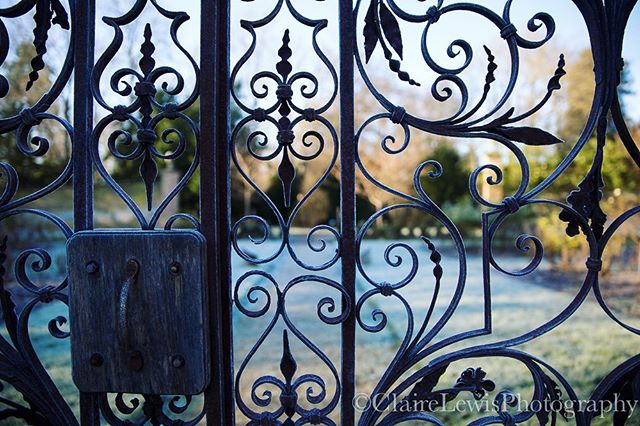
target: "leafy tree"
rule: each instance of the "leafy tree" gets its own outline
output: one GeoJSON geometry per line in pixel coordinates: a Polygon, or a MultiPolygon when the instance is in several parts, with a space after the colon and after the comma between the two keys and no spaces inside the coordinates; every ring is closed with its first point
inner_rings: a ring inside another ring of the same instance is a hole
{"type": "MultiPolygon", "coordinates": [[[[576,63],[570,65],[563,83],[563,90],[558,94],[564,97],[563,101],[564,109],[559,111],[558,129],[556,133],[568,143],[541,151],[525,147],[525,152],[531,164],[531,187],[537,185],[545,178],[550,175],[560,162],[567,156],[582,132],[591,108],[594,92],[593,62],[590,51],[584,50],[576,63]]],[[[637,193],[640,189],[637,167],[621,143],[614,129],[611,125],[605,141],[603,170],[603,179],[604,185],[601,206],[611,220],[638,203],[637,193]]],[[[579,237],[568,239],[565,233],[566,224],[558,219],[556,211],[543,215],[535,215],[519,214],[516,218],[522,222],[517,226],[522,227],[529,222],[535,223],[537,229],[532,232],[540,237],[551,260],[559,260],[561,269],[571,269],[583,262],[576,262],[576,257],[582,258],[587,255],[584,251],[584,240],[579,237]]],[[[594,133],[569,167],[544,194],[544,197],[564,201],[583,179],[591,167],[596,152],[597,142],[594,133]]],[[[637,231],[632,228],[622,228],[612,239],[608,245],[609,258],[614,259],[630,247],[637,247],[638,240],[637,231]]],[[[519,182],[520,173],[518,164],[510,157],[511,161],[503,167],[505,178],[505,192],[514,192],[519,182]]],[[[623,112],[626,108],[625,99],[631,94],[629,74],[623,72],[619,89],[623,112]]]]}
{"type": "MultiPolygon", "coordinates": [[[[569,142],[576,141],[583,131],[587,118],[591,109],[592,102],[594,95],[594,67],[592,55],[590,50],[583,50],[576,62],[568,64],[567,69],[567,73],[564,77],[562,82],[563,88],[561,92],[564,98],[565,110],[561,117],[558,124],[558,136],[563,140],[569,142]]],[[[568,151],[570,146],[560,146],[561,151],[568,151]]]]}
{"type": "MultiPolygon", "coordinates": [[[[49,150],[44,156],[36,157],[23,154],[17,147],[15,132],[0,135],[0,159],[10,164],[18,172],[21,187],[26,190],[32,188],[41,187],[52,181],[62,170],[70,158],[70,150],[69,137],[60,125],[50,120],[46,120],[33,128],[30,137],[37,135],[49,141],[49,150]]],[[[51,72],[47,66],[39,72],[40,77],[31,88],[27,90],[28,75],[32,68],[30,63],[35,54],[35,49],[32,43],[24,42],[16,46],[16,55],[14,59],[5,63],[6,76],[11,88],[9,95],[0,102],[0,116],[5,118],[17,115],[25,108],[35,104],[43,93],[49,90],[53,79],[51,72]]],[[[47,111],[55,115],[61,115],[60,105],[56,103],[47,111]]],[[[32,150],[38,147],[32,144],[32,150]]]]}
{"type": "Polygon", "coordinates": [[[468,197],[469,192],[468,187],[468,181],[470,172],[467,166],[467,163],[457,149],[440,142],[426,160],[434,160],[440,163],[443,168],[443,175],[439,178],[434,180],[423,174],[420,179],[422,186],[430,198],[437,204],[441,206],[446,203],[453,204],[457,203],[468,197]]]}

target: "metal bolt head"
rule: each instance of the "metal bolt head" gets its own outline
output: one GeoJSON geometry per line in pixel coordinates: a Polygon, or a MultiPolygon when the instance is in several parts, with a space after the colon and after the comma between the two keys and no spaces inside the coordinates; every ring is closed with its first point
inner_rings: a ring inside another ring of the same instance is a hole
{"type": "Polygon", "coordinates": [[[177,275],[180,273],[181,269],[181,264],[178,262],[173,262],[170,266],[170,272],[175,275],[177,275]]]}
{"type": "Polygon", "coordinates": [[[98,263],[94,261],[90,261],[85,265],[85,269],[88,274],[94,274],[98,272],[99,271],[99,267],[98,263]]]}
{"type": "Polygon", "coordinates": [[[98,353],[93,353],[95,354],[92,354],[89,361],[91,366],[96,367],[102,366],[104,362],[104,359],[102,355],[98,353]]]}
{"type": "Polygon", "coordinates": [[[129,368],[131,371],[138,372],[142,370],[144,365],[144,362],[142,354],[140,351],[134,351],[129,354],[129,368]]]}
{"type": "Polygon", "coordinates": [[[183,367],[185,364],[185,360],[183,356],[179,355],[175,355],[171,357],[171,364],[174,368],[178,369],[183,367]]]}

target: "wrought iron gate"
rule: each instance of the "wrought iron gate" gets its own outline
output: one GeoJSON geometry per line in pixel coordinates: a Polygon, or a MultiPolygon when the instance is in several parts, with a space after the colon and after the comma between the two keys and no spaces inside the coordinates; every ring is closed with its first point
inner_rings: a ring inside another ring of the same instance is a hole
{"type": "MultiPolygon", "coordinates": [[[[274,0],[266,15],[236,22],[249,39],[246,50],[232,64],[230,51],[233,1],[202,0],[199,31],[178,3],[165,6],[158,0],[135,0],[125,14],[116,17],[96,16],[96,0],[5,0],[0,7],[0,64],[15,56],[12,21],[32,16],[34,56],[23,83],[29,91],[43,79],[53,37],[67,40],[65,61],[37,100],[21,103],[15,115],[0,117],[1,142],[36,166],[55,146],[38,132],[56,125],[73,145],[67,164],[40,189],[25,193],[19,189],[20,166],[0,157],[0,222],[35,217],[53,225],[67,240],[94,228],[94,171],[105,186],[119,196],[136,219],[138,228],[113,233],[122,237],[100,259],[104,262],[145,234],[143,249],[155,256],[164,256],[180,223],[202,234],[207,256],[189,271],[206,273],[207,291],[200,290],[209,323],[156,323],[159,337],[201,326],[210,340],[210,351],[203,340],[181,350],[206,352],[211,379],[202,396],[81,392],[76,413],[56,386],[32,345],[29,320],[39,305],[69,301],[68,277],[54,285],[39,286],[32,277],[54,267],[50,247],[32,247],[23,241],[13,249],[15,230],[3,225],[0,252],[0,299],[5,330],[0,339],[0,379],[14,399],[0,397],[0,419],[17,418],[33,424],[174,424],[251,425],[444,423],[436,408],[461,396],[481,399],[494,392],[495,411],[483,415],[472,424],[556,423],[563,412],[533,409],[533,403],[580,399],[566,379],[554,367],[518,348],[564,324],[592,293],[611,320],[636,335],[640,332],[612,310],[600,292],[599,277],[607,244],[621,226],[640,211],[638,206],[610,219],[601,206],[605,141],[614,131],[638,167],[640,153],[622,114],[618,92],[623,65],[622,52],[625,30],[636,0],[572,0],[588,28],[595,71],[595,92],[586,126],[557,167],[533,185],[526,145],[549,145],[562,142],[553,134],[524,124],[560,90],[566,61],[561,57],[540,102],[526,112],[506,109],[519,75],[520,52],[543,47],[555,35],[555,18],[541,11],[528,21],[528,31],[545,35],[531,42],[511,20],[513,0],[505,0],[502,15],[478,2],[415,1],[419,8],[392,0],[334,1],[320,4],[336,9],[336,22],[306,17],[292,0],[274,0]],[[489,187],[502,184],[504,172],[498,164],[479,165],[470,176],[470,195],[483,210],[478,216],[482,231],[482,324],[465,331],[442,333],[460,305],[468,278],[465,240],[453,221],[431,198],[439,185],[425,190],[424,177],[436,181],[445,171],[436,158],[420,163],[412,172],[414,194],[402,192],[370,171],[360,152],[363,135],[372,128],[401,130],[404,137],[382,136],[379,155],[402,156],[417,131],[452,139],[489,140],[503,146],[518,160],[517,190],[500,201],[487,199],[478,182],[486,173],[489,187]],[[511,271],[497,261],[491,244],[503,224],[521,209],[541,204],[553,207],[567,225],[567,233],[589,245],[580,285],[563,311],[543,324],[511,338],[476,345],[472,339],[492,334],[491,277],[498,272],[521,278],[535,271],[543,260],[543,240],[526,234],[517,238],[517,249],[536,251],[526,268],[511,271]],[[403,241],[387,243],[381,257],[389,271],[407,266],[404,274],[378,278],[368,270],[363,246],[375,223],[400,209],[433,218],[452,241],[458,270],[445,309],[436,310],[446,266],[438,243],[418,234],[421,248],[403,241]],[[448,48],[449,57],[464,56],[464,64],[454,69],[443,66],[428,47],[429,33],[444,17],[457,12],[478,16],[503,39],[509,71],[503,93],[492,99],[499,61],[489,48],[477,53],[466,40],[456,40],[448,48]],[[376,298],[388,299],[405,314],[398,342],[368,395],[399,395],[358,408],[356,333],[380,333],[392,322],[384,307],[369,309],[376,298]],[[530,372],[533,388],[530,404],[517,408],[516,396],[488,378],[482,368],[465,369],[453,383],[444,374],[457,361],[473,367],[489,357],[518,361],[530,372]],[[397,101],[374,81],[367,64],[371,59],[387,67],[377,71],[443,104],[456,97],[460,107],[446,118],[433,120],[397,101]],[[293,221],[315,193],[338,175],[340,209],[334,220],[310,225],[304,236],[311,258],[299,254],[293,221]],[[540,198],[581,153],[595,132],[597,143],[592,165],[565,202],[540,198]],[[435,76],[430,92],[418,87],[424,76],[409,74],[403,52],[411,44],[402,30],[407,22],[423,26],[420,59],[435,76]],[[360,179],[396,198],[357,225],[357,185],[360,179]],[[144,9],[164,18],[165,27],[147,24],[135,48],[136,66],[122,66],[124,27],[141,22],[144,9]],[[253,192],[267,213],[248,212],[231,221],[231,175],[253,192]],[[136,200],[111,175],[113,161],[138,163],[144,194],[136,200]],[[312,311],[302,312],[322,324],[304,330],[288,309],[287,298],[299,289],[319,297],[312,311]],[[164,165],[190,155],[190,164],[159,203],[155,184],[164,165]],[[199,214],[165,214],[176,196],[199,178],[199,214]],[[73,189],[73,217],[60,217],[41,203],[70,181],[73,189]],[[486,55],[480,100],[471,105],[468,82],[460,77],[477,55],[486,55]],[[355,122],[356,75],[383,110],[355,122]],[[262,322],[248,346],[234,350],[233,317],[262,322]],[[269,194],[254,178],[258,163],[276,161],[279,190],[269,194]],[[420,265],[429,269],[431,290],[421,295],[428,304],[420,310],[402,292],[426,277],[418,274],[420,265]],[[325,155],[327,160],[304,195],[294,188],[305,165],[325,155]],[[278,48],[270,63],[260,60],[243,93],[239,77],[260,49],[278,48]],[[191,79],[155,58],[166,49],[178,51],[190,69],[191,79]],[[328,26],[340,27],[333,61],[317,40],[328,26]],[[73,115],[51,110],[73,78],[73,115]],[[96,20],[104,22],[111,31],[106,51],[94,51],[96,20]],[[295,266],[293,277],[283,279],[270,273],[269,267],[285,258],[295,266]],[[247,368],[260,351],[266,351],[266,372],[246,379],[247,368]],[[331,356],[317,343],[320,330],[340,345],[331,356]],[[302,61],[311,54],[322,63],[322,77],[306,70],[302,61]],[[200,60],[183,45],[186,37],[199,38],[200,60]],[[416,410],[393,410],[394,403],[431,403],[416,410]],[[18,302],[8,285],[14,280],[27,296],[18,302]],[[244,275],[233,274],[232,257],[246,263],[244,275]],[[272,30],[273,22],[288,14],[286,31],[272,30]],[[309,35],[306,51],[296,50],[302,33],[309,35]],[[188,116],[193,105],[199,104],[199,117],[188,116]],[[248,170],[243,156],[252,159],[255,169],[248,170]],[[9,251],[20,251],[9,264],[9,251]],[[339,279],[327,272],[339,268],[339,279]],[[118,95],[128,103],[111,102],[118,95]],[[191,147],[185,132],[197,141],[191,147]],[[156,234],[168,237],[154,244],[156,234]]],[[[635,355],[607,374],[590,396],[591,401],[609,400],[616,393],[637,399],[640,358],[635,355]]],[[[128,283],[119,289],[125,317],[129,287],[150,265],[131,261],[126,266],[128,283]]],[[[111,266],[83,261],[70,252],[69,269],[90,275],[111,266]]],[[[50,319],[50,339],[70,339],[66,314],[50,319]]],[[[195,306],[186,304],[169,317],[145,310],[148,320],[187,318],[195,306]]],[[[112,360],[93,353],[85,378],[94,385],[91,372],[112,360]]],[[[143,370],[142,354],[138,353],[115,376],[143,370]]],[[[8,75],[0,73],[0,98],[8,103],[12,94],[8,75]]],[[[162,390],[169,386],[168,372],[147,370],[162,390]]],[[[577,410],[572,422],[588,425],[597,412],[577,410]]],[[[181,368],[192,359],[173,355],[170,366],[181,368]]],[[[77,323],[72,328],[89,334],[97,325],[77,323]]],[[[187,267],[173,262],[171,274],[187,273],[187,267]]],[[[80,277],[71,292],[92,282],[80,277]]],[[[616,414],[623,424],[628,412],[616,414]]]]}

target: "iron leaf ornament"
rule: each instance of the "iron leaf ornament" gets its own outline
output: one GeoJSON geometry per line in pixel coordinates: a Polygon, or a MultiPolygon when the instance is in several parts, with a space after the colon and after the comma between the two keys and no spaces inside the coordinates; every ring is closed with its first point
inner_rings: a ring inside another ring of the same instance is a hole
{"type": "Polygon", "coordinates": [[[469,392],[475,400],[480,400],[490,392],[492,392],[496,387],[493,381],[486,378],[486,372],[480,368],[468,368],[462,372],[453,387],[438,390],[434,390],[443,374],[445,373],[449,365],[447,364],[423,377],[413,388],[404,401],[419,402],[429,411],[455,399],[463,392],[469,392]]]}
{"type": "Polygon", "coordinates": [[[291,83],[287,80],[293,70],[293,66],[289,60],[294,54],[289,45],[290,41],[290,33],[287,28],[283,36],[282,45],[278,51],[278,55],[281,59],[276,65],[276,69],[281,78],[284,83],[279,86],[278,91],[278,97],[280,101],[280,106],[278,111],[282,117],[278,120],[279,128],[278,136],[277,138],[279,145],[283,147],[283,155],[277,171],[283,187],[284,205],[287,209],[291,204],[292,188],[293,182],[296,177],[296,171],[294,166],[289,157],[288,148],[293,142],[295,136],[291,128],[291,121],[288,117],[292,110],[289,104],[293,94],[291,83]]]}
{"type": "Polygon", "coordinates": [[[143,116],[142,124],[143,126],[139,133],[140,142],[146,147],[140,167],[140,174],[144,181],[145,185],[147,200],[147,210],[152,211],[154,185],[158,176],[158,168],[156,162],[153,157],[150,147],[156,142],[156,135],[155,131],[149,127],[153,110],[152,98],[155,96],[156,92],[155,86],[151,80],[150,76],[155,67],[156,62],[152,55],[155,53],[155,46],[152,41],[152,34],[151,25],[147,23],[144,30],[144,41],[141,46],[140,51],[142,55],[139,64],[141,70],[144,76],[144,80],[136,84],[135,91],[140,100],[140,111],[143,116]]]}
{"type": "Polygon", "coordinates": [[[532,146],[545,146],[565,143],[563,141],[550,133],[538,128],[525,126],[521,127],[513,127],[502,126],[492,130],[497,134],[505,137],[512,141],[521,143],[532,146]]]}
{"type": "MultiPolygon", "coordinates": [[[[433,412],[447,403],[456,399],[463,393],[469,393],[477,402],[496,390],[496,385],[494,381],[487,378],[487,373],[481,368],[468,368],[462,372],[452,387],[439,389],[435,389],[448,367],[449,363],[435,369],[417,382],[403,402],[410,403],[414,406],[419,405],[424,412],[433,412]]],[[[540,404],[541,409],[535,409],[535,415],[541,425],[557,425],[558,415],[567,423],[569,416],[562,398],[562,392],[557,383],[537,366],[533,366],[535,373],[540,377],[542,385],[541,400],[547,404],[540,404]],[[552,409],[557,406],[561,408],[552,409]]],[[[518,401],[517,396],[508,390],[502,390],[496,394],[492,404],[505,425],[516,425],[515,418],[507,410],[516,406],[518,401]]],[[[632,388],[634,384],[639,389],[637,375],[633,384],[629,377],[625,376],[616,389],[628,398],[637,397],[633,392],[632,388]]],[[[613,399],[614,395],[609,393],[605,398],[613,399]]],[[[620,417],[626,418],[630,413],[624,413],[620,417]]]]}
{"type": "Polygon", "coordinates": [[[382,48],[390,70],[397,74],[400,80],[408,83],[414,86],[421,86],[406,72],[401,70],[401,62],[394,58],[394,51],[402,61],[403,57],[403,43],[401,31],[398,21],[395,16],[386,4],[381,0],[372,0],[365,18],[365,25],[363,30],[366,62],[368,63],[379,43],[382,48]]]}
{"type": "MultiPolygon", "coordinates": [[[[571,192],[567,199],[568,203],[577,211],[589,220],[589,226],[596,237],[600,239],[604,233],[605,225],[607,221],[607,215],[601,208],[600,203],[603,197],[604,182],[602,169],[604,160],[604,148],[606,139],[607,123],[606,115],[598,122],[596,154],[591,167],[586,175],[579,185],[577,189],[571,192]]],[[[570,210],[563,209],[559,216],[559,219],[567,223],[566,232],[568,236],[573,237],[577,236],[581,231],[586,235],[587,233],[581,226],[580,222],[570,210]]]]}
{"type": "Polygon", "coordinates": [[[35,6],[35,13],[34,15],[35,27],[33,31],[34,36],[33,43],[36,51],[36,55],[31,61],[32,71],[29,75],[29,80],[26,86],[27,91],[31,89],[39,77],[39,72],[45,68],[44,57],[47,51],[47,43],[49,31],[53,25],[57,25],[66,30],[70,30],[69,16],[60,0],[37,0],[35,6]]]}
{"type": "Polygon", "coordinates": [[[437,385],[442,375],[446,372],[448,365],[444,365],[444,366],[423,377],[420,381],[416,383],[410,393],[405,399],[406,401],[415,402],[427,402],[426,407],[431,408],[431,402],[437,403],[442,402],[443,397],[448,401],[449,394],[436,391],[433,390],[437,385]]]}
{"type": "Polygon", "coordinates": [[[544,400],[549,402],[549,404],[541,405],[546,408],[541,410],[536,410],[536,416],[540,424],[544,426],[551,422],[551,425],[556,425],[558,416],[559,414],[565,422],[568,422],[569,415],[562,400],[562,391],[556,382],[546,374],[542,373],[543,385],[543,394],[544,400]],[[555,406],[560,408],[558,409],[550,409],[555,406]]]}
{"type": "Polygon", "coordinates": [[[393,14],[384,3],[380,2],[380,24],[386,38],[393,49],[402,60],[403,58],[403,45],[401,31],[397,20],[393,14]]]}
{"type": "Polygon", "coordinates": [[[292,385],[294,376],[297,370],[297,364],[291,352],[287,330],[283,330],[283,352],[280,365],[280,369],[285,379],[285,389],[280,398],[281,403],[284,408],[284,412],[287,417],[287,419],[284,424],[286,425],[293,424],[292,418],[296,412],[297,396],[292,385]]]}
{"type": "MultiPolygon", "coordinates": [[[[541,101],[526,113],[514,117],[515,108],[511,108],[504,114],[486,126],[487,130],[515,142],[533,146],[548,146],[553,145],[562,144],[565,142],[552,134],[539,128],[524,126],[513,127],[508,125],[522,120],[529,117],[539,110],[553,94],[553,92],[561,89],[561,79],[566,73],[565,67],[566,65],[565,59],[563,54],[561,54],[554,74],[549,80],[547,87],[547,92],[541,101]]],[[[488,93],[489,85],[495,81],[495,77],[494,73],[497,67],[494,62],[494,57],[489,49],[485,45],[485,50],[488,56],[489,63],[484,92],[485,98],[488,93]]]]}

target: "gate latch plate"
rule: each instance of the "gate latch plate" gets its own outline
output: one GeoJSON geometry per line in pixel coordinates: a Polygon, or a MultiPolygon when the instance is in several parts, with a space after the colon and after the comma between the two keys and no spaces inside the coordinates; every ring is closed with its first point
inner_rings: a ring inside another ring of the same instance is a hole
{"type": "Polygon", "coordinates": [[[73,381],[81,392],[116,392],[146,394],[194,395],[202,392],[209,383],[210,373],[205,241],[202,235],[194,231],[105,230],[80,232],[71,237],[67,244],[67,253],[70,288],[70,319],[73,381]]]}

